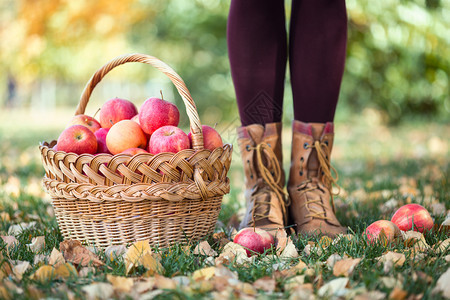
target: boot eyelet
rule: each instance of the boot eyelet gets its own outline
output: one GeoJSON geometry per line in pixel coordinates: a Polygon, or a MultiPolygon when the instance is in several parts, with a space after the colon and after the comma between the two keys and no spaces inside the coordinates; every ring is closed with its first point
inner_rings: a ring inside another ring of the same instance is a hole
{"type": "Polygon", "coordinates": [[[303,176],[303,171],[301,171],[299,172],[300,176],[303,176]]]}
{"type": "Polygon", "coordinates": [[[247,159],[247,163],[250,163],[249,159],[248,161],[247,159]]]}
{"type": "Polygon", "coordinates": [[[304,143],[304,146],[303,144],[304,149],[307,149],[309,145],[308,143],[304,143]]]}
{"type": "Polygon", "coordinates": [[[302,163],[304,161],[304,157],[301,157],[300,160],[302,163]]]}
{"type": "Polygon", "coordinates": [[[250,146],[248,144],[246,147],[247,152],[248,151],[250,151],[250,146]]]}
{"type": "Polygon", "coordinates": [[[271,144],[270,143],[266,144],[271,148],[271,144]]]}
{"type": "Polygon", "coordinates": [[[326,156],[327,161],[328,160],[328,156],[326,156]]]}
{"type": "Polygon", "coordinates": [[[322,170],[321,174],[324,175],[324,172],[322,170]]]}
{"type": "Polygon", "coordinates": [[[250,178],[253,179],[253,175],[250,175],[250,178]]]}
{"type": "Polygon", "coordinates": [[[329,143],[328,140],[327,142],[326,140],[325,143],[328,147],[329,143]]]}

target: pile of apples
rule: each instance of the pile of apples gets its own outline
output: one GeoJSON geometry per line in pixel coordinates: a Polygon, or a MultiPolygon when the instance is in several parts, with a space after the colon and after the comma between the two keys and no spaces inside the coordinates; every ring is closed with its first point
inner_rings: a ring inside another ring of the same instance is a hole
{"type": "MultiPolygon", "coordinates": [[[[100,122],[90,116],[84,114],[75,116],[70,122],[68,127],[61,133],[53,150],[71,152],[77,154],[97,154],[102,153],[113,154],[127,154],[134,155],[140,153],[149,153],[156,154],[164,152],[176,153],[182,150],[191,148],[191,133],[187,134],[178,127],[180,114],[176,105],[159,98],[152,97],[146,100],[142,105],[139,110],[131,101],[119,98],[113,98],[104,103],[100,110],[100,122]]],[[[223,141],[219,133],[213,127],[202,125],[204,148],[212,151],[218,147],[223,146],[223,141]]]]}
{"type": "Polygon", "coordinates": [[[422,233],[430,230],[434,227],[434,222],[429,212],[422,206],[415,203],[404,205],[395,212],[390,221],[388,220],[378,220],[368,226],[364,233],[367,237],[367,239],[370,243],[374,243],[376,240],[380,240],[386,244],[387,243],[394,242],[397,238],[401,236],[401,231],[407,231],[414,230],[422,233]]]}

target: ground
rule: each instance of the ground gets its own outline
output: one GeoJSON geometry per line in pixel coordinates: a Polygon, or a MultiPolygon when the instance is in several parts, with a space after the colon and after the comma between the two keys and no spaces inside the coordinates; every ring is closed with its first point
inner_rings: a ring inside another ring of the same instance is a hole
{"type": "MultiPolygon", "coordinates": [[[[67,243],[59,232],[49,198],[42,188],[41,180],[44,173],[38,151],[39,141],[55,139],[70,117],[70,111],[0,111],[0,174],[1,240],[0,298],[72,298],[171,299],[218,298],[309,299],[318,298],[401,299],[437,299],[449,297],[449,247],[439,243],[449,238],[449,226],[442,226],[450,208],[449,177],[450,125],[421,120],[407,121],[394,127],[384,125],[382,116],[376,111],[368,109],[350,120],[340,116],[336,122],[336,139],[331,162],[339,172],[341,191],[335,201],[338,217],[343,225],[348,226],[350,235],[335,241],[313,237],[291,237],[292,242],[279,256],[275,248],[250,259],[237,254],[239,250],[222,249],[225,239],[231,239],[231,226],[243,214],[242,171],[238,150],[235,144],[232,166],[230,170],[231,192],[224,197],[215,236],[205,237],[203,244],[195,243],[189,246],[176,245],[169,249],[150,249],[141,244],[94,254],[90,253],[91,248],[70,244],[92,259],[85,261],[68,256],[67,243]],[[414,244],[400,241],[386,245],[379,243],[368,245],[362,234],[367,225],[379,219],[390,219],[396,209],[406,203],[420,203],[428,209],[437,225],[432,231],[425,233],[423,240],[414,244]],[[144,249],[141,259],[133,264],[130,259],[133,249],[144,249]],[[116,254],[127,252],[111,260],[111,251],[116,254]],[[66,264],[55,262],[59,254],[66,264]]],[[[290,130],[287,124],[283,133],[284,149],[284,166],[288,171],[290,130]]],[[[226,142],[236,143],[234,131],[222,132],[226,142]]]]}

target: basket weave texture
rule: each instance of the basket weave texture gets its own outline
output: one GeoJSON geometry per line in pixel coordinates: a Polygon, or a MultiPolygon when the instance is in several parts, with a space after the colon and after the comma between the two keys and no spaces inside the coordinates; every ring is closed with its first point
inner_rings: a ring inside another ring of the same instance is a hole
{"type": "Polygon", "coordinates": [[[112,155],[106,154],[91,155],[87,154],[80,155],[53,150],[56,141],[42,143],[39,147],[45,172],[44,187],[51,197],[58,225],[64,237],[68,239],[76,239],[101,248],[111,245],[129,244],[138,240],[149,240],[151,244],[166,247],[176,243],[184,244],[201,239],[213,231],[220,211],[223,196],[230,191],[230,183],[227,175],[231,162],[232,146],[227,144],[212,151],[203,148],[203,136],[199,119],[195,104],[185,84],[179,75],[166,64],[154,57],[142,54],[128,54],[113,59],[97,71],[90,79],[83,92],[75,114],[83,114],[91,94],[95,87],[108,72],[119,65],[130,62],[139,62],[153,66],[169,77],[177,89],[186,107],[186,112],[189,118],[193,149],[188,149],[175,153],[162,153],[155,155],[145,153],[132,156],[123,154],[112,155]]]}

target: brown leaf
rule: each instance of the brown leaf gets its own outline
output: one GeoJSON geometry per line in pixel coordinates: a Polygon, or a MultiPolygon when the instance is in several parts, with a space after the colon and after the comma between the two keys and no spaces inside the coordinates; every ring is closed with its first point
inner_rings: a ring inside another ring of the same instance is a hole
{"type": "Polygon", "coordinates": [[[74,240],[66,240],[60,243],[60,249],[63,254],[63,256],[67,262],[70,262],[75,265],[87,266],[91,264],[97,267],[104,265],[104,263],[98,258],[99,257],[81,245],[81,242],[74,240]]]}
{"type": "Polygon", "coordinates": [[[282,252],[280,256],[280,258],[288,258],[286,259],[292,258],[296,258],[299,256],[296,248],[292,241],[291,241],[289,237],[288,243],[282,252]]]}
{"type": "Polygon", "coordinates": [[[339,276],[343,275],[347,277],[351,275],[354,269],[359,263],[361,260],[361,258],[351,259],[350,257],[349,259],[345,259],[337,261],[334,265],[333,270],[333,275],[335,276],[339,276]]]}
{"type": "Polygon", "coordinates": [[[290,237],[287,237],[286,231],[283,229],[278,229],[275,234],[276,247],[276,251],[277,255],[280,255],[289,242],[290,241],[292,242],[290,237]]]}
{"type": "Polygon", "coordinates": [[[112,285],[115,291],[116,291],[120,293],[128,293],[130,292],[132,287],[133,287],[133,279],[120,276],[116,276],[109,274],[107,274],[107,279],[112,285]]]}
{"type": "Polygon", "coordinates": [[[8,249],[15,247],[18,243],[17,239],[13,236],[1,236],[2,240],[5,242],[8,249]]]}
{"type": "Polygon", "coordinates": [[[192,275],[193,280],[197,281],[202,280],[208,280],[214,276],[215,275],[216,267],[207,267],[205,268],[194,271],[194,272],[192,275]]]}
{"type": "Polygon", "coordinates": [[[447,238],[446,240],[438,242],[434,247],[436,252],[439,253],[443,253],[449,250],[450,244],[450,238],[447,238]]]}
{"type": "Polygon", "coordinates": [[[55,248],[54,247],[50,255],[49,262],[48,260],[49,265],[50,265],[56,268],[61,265],[65,264],[66,262],[63,255],[55,248]]]}
{"type": "Polygon", "coordinates": [[[355,300],[381,300],[386,299],[386,294],[380,291],[374,290],[375,291],[371,291],[360,294],[355,296],[354,299],[355,300]]]}
{"type": "Polygon", "coordinates": [[[31,244],[27,244],[27,245],[33,253],[37,253],[41,251],[45,248],[45,236],[39,236],[33,238],[31,244]]]}
{"type": "Polygon", "coordinates": [[[267,276],[265,277],[260,278],[253,283],[253,287],[258,290],[262,290],[269,293],[273,293],[276,287],[276,283],[275,280],[267,276]]]}
{"type": "Polygon", "coordinates": [[[216,256],[218,255],[216,251],[213,250],[207,241],[201,241],[195,248],[193,254],[197,255],[210,256],[216,256]]]}
{"type": "Polygon", "coordinates": [[[333,269],[334,266],[336,262],[342,260],[342,258],[339,254],[335,253],[331,255],[330,256],[327,260],[326,263],[329,269],[333,269]]]}
{"type": "Polygon", "coordinates": [[[314,294],[314,288],[312,284],[311,283],[307,283],[305,284],[297,285],[292,291],[291,295],[289,299],[298,300],[304,300],[315,299],[314,294]]]}
{"type": "Polygon", "coordinates": [[[10,216],[7,212],[3,211],[1,212],[0,213],[0,220],[4,222],[9,222],[10,220],[10,216]]]}
{"type": "Polygon", "coordinates": [[[396,300],[404,300],[408,294],[407,292],[402,289],[395,287],[391,292],[389,295],[389,299],[396,300]]]}
{"type": "Polygon", "coordinates": [[[3,259],[2,253],[0,251],[0,280],[1,280],[5,277],[9,276],[12,272],[12,269],[10,264],[9,261],[3,259]]]}
{"type": "Polygon", "coordinates": [[[377,260],[381,263],[385,263],[389,261],[390,261],[396,266],[402,266],[404,263],[406,259],[404,254],[402,253],[398,253],[390,251],[377,258],[377,260]]]}

